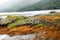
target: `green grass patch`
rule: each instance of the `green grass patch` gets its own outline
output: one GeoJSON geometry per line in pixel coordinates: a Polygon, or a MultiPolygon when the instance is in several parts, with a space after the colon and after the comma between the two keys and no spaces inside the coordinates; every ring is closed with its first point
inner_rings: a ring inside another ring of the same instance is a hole
{"type": "Polygon", "coordinates": [[[35,26],[43,26],[43,24],[38,24],[35,26]]]}

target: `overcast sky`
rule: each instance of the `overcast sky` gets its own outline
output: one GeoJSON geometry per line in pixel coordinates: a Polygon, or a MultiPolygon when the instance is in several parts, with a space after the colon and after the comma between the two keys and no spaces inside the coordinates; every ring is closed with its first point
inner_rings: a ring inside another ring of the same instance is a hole
{"type": "Polygon", "coordinates": [[[0,0],[0,11],[11,10],[12,9],[13,10],[17,10],[22,7],[26,7],[25,6],[33,4],[39,2],[41,0],[0,0]]]}

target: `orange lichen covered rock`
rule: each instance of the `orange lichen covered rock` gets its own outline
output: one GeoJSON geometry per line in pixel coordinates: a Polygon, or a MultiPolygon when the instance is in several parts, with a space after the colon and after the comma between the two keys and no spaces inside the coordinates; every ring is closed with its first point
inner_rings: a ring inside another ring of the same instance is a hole
{"type": "Polygon", "coordinates": [[[46,38],[60,38],[60,24],[59,23],[58,24],[56,20],[59,19],[58,22],[60,22],[60,16],[53,16],[52,18],[51,16],[45,16],[43,17],[43,16],[39,16],[37,17],[38,19],[44,18],[45,19],[45,21],[52,21],[53,24],[51,26],[47,26],[43,24],[42,26],[39,25],[39,27],[36,27],[36,25],[33,25],[31,28],[29,25],[22,25],[22,26],[14,27],[14,28],[3,28],[4,27],[0,28],[0,34],[8,34],[8,35],[21,35],[21,34],[32,34],[32,33],[36,33],[36,34],[42,34],[38,36],[41,36],[42,37],[42,36],[45,36],[46,38]],[[54,25],[54,26],[53,25],[54,25]],[[35,28],[36,27],[36,28],[35,28]]]}

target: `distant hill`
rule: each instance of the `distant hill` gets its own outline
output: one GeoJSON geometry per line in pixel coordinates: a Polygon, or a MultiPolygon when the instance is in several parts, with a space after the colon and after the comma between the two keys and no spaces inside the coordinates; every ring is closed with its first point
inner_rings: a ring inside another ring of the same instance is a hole
{"type": "Polygon", "coordinates": [[[30,11],[43,10],[51,10],[56,9],[60,9],[60,0],[41,0],[43,1],[39,1],[38,3],[25,7],[18,10],[19,11],[30,11]]]}

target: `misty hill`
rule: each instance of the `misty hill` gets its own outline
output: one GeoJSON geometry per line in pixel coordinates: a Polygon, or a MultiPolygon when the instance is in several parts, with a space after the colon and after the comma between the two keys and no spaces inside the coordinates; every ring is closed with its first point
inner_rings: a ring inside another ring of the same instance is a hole
{"type": "Polygon", "coordinates": [[[51,10],[56,9],[60,9],[60,0],[41,0],[43,1],[39,1],[39,2],[29,6],[19,9],[18,11],[30,11],[43,10],[51,10]]]}

